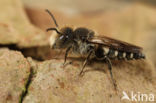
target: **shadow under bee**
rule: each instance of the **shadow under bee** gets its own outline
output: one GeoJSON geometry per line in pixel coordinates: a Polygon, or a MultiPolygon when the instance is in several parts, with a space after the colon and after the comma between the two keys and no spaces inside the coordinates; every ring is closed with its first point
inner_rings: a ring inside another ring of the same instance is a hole
{"type": "MultiPolygon", "coordinates": [[[[132,76],[136,76],[140,75],[144,77],[147,80],[151,81],[155,78],[153,73],[156,73],[153,71],[155,71],[153,67],[152,69],[152,65],[149,64],[147,60],[134,60],[130,61],[126,60],[119,60],[121,61],[116,60],[112,60],[112,71],[120,71],[118,72],[122,71],[126,72],[130,75],[132,76]]],[[[108,66],[106,62],[104,61],[93,59],[91,60],[90,60],[86,66],[86,69],[84,71],[84,75],[89,72],[100,71],[98,72],[106,73],[108,70],[108,66]],[[87,68],[88,67],[90,68],[87,68]]],[[[66,66],[69,65],[74,65],[79,68],[81,68],[82,64],[85,59],[86,58],[77,58],[69,57],[68,60],[68,64],[67,62],[66,66]]],[[[117,75],[116,73],[115,75],[117,75]]],[[[113,73],[114,75],[114,72],[113,73]]]]}

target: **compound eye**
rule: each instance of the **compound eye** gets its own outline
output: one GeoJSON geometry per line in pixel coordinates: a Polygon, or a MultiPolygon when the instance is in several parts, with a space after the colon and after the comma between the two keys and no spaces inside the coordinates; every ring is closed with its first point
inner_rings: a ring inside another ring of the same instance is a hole
{"type": "Polygon", "coordinates": [[[58,38],[61,40],[64,38],[64,35],[63,35],[58,38]]]}
{"type": "Polygon", "coordinates": [[[68,37],[70,36],[65,36],[63,35],[58,38],[61,40],[70,38],[68,37]]]}
{"type": "Polygon", "coordinates": [[[66,36],[67,39],[69,36],[66,36]]]}

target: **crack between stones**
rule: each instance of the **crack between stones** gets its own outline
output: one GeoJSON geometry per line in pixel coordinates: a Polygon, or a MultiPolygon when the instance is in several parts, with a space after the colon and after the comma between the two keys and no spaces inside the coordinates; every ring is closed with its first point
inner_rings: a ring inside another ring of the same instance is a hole
{"type": "MultiPolygon", "coordinates": [[[[18,51],[22,53],[25,58],[28,57],[30,57],[34,59],[34,60],[41,61],[45,60],[45,59],[41,57],[38,53],[38,52],[42,52],[43,49],[48,48],[50,47],[46,46],[42,46],[38,47],[37,46],[35,47],[21,48],[16,45],[18,44],[7,44],[9,45],[5,44],[7,45],[0,44],[0,48],[9,48],[7,49],[18,51]]],[[[34,68],[32,67],[30,67],[30,72],[26,82],[24,86],[24,89],[21,94],[19,98],[19,103],[23,103],[24,99],[28,93],[28,89],[32,81],[32,79],[35,74],[34,68]]]]}
{"type": "Polygon", "coordinates": [[[28,91],[30,84],[31,84],[34,73],[34,71],[32,67],[31,67],[29,76],[27,81],[24,87],[24,89],[21,94],[19,101],[19,103],[23,103],[24,98],[25,98],[28,93],[28,91]]]}
{"type": "Polygon", "coordinates": [[[47,59],[43,58],[41,54],[39,53],[42,52],[44,53],[42,54],[46,54],[44,51],[44,49],[50,50],[49,47],[50,46],[38,46],[40,47],[36,46],[32,47],[21,48],[17,46],[19,45],[15,44],[3,44],[5,45],[0,44],[0,48],[9,48],[11,50],[15,50],[21,52],[24,56],[25,57],[30,57],[38,61],[43,61],[47,59]]]}

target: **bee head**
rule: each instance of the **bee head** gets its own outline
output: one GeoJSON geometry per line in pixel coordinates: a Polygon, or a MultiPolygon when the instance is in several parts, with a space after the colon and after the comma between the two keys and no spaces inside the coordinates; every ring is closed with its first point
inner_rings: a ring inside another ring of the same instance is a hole
{"type": "Polygon", "coordinates": [[[61,30],[58,29],[59,27],[54,16],[53,15],[49,10],[46,10],[46,12],[50,15],[54,22],[56,26],[56,28],[48,28],[47,31],[52,30],[54,31],[51,36],[50,39],[50,46],[54,49],[59,49],[68,48],[66,47],[70,46],[71,43],[73,39],[73,29],[69,27],[65,27],[60,29],[61,30]]]}
{"type": "Polygon", "coordinates": [[[50,38],[50,46],[54,49],[63,49],[68,47],[72,45],[71,44],[73,40],[73,29],[69,27],[63,27],[65,28],[61,28],[60,31],[55,28],[50,28],[47,30],[55,30],[52,34],[50,38]]]}

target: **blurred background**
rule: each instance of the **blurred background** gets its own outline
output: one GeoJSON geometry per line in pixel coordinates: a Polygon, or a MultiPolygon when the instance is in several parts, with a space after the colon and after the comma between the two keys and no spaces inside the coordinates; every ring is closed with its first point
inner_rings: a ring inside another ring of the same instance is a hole
{"type": "Polygon", "coordinates": [[[68,1],[62,0],[16,0],[12,1],[8,0],[0,0],[0,47],[8,47],[12,49],[21,51],[25,57],[30,56],[41,60],[45,60],[50,59],[55,55],[54,51],[49,48],[48,40],[51,32],[46,33],[46,29],[50,27],[55,27],[53,20],[51,18],[47,12],[45,12],[45,9],[49,9],[54,15],[60,27],[67,25],[77,27],[86,27],[95,31],[99,35],[103,35],[107,36],[127,42],[139,46],[143,47],[145,53],[148,60],[156,65],[156,52],[155,54],[156,46],[156,1],[154,0],[94,0],[66,0],[68,1]]]}
{"type": "Polygon", "coordinates": [[[156,66],[156,52],[155,54],[156,46],[156,1],[154,0],[39,0],[22,0],[24,4],[26,12],[27,13],[29,18],[32,23],[40,28],[45,32],[46,28],[53,27],[55,26],[52,20],[49,15],[45,12],[45,9],[49,9],[55,16],[56,19],[60,26],[67,25],[73,25],[76,27],[82,26],[83,27],[87,27],[95,31],[100,35],[105,35],[110,37],[128,42],[140,46],[144,48],[144,52],[147,54],[147,58],[149,58],[156,66]]]}

